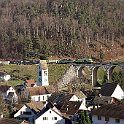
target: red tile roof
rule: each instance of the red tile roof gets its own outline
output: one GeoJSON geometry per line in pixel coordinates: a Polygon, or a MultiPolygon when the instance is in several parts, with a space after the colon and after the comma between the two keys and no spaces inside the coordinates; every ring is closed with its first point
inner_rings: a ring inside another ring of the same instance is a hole
{"type": "Polygon", "coordinates": [[[33,87],[31,86],[36,84],[36,83],[34,79],[29,79],[31,80],[26,80],[25,82],[28,87],[33,87]]]}
{"type": "Polygon", "coordinates": [[[53,93],[56,89],[54,87],[50,86],[45,87],[43,86],[39,86],[37,87],[27,87],[27,90],[31,96],[36,95],[40,95],[49,94],[53,93]]]}
{"type": "Polygon", "coordinates": [[[29,79],[31,80],[26,80],[26,83],[33,84],[35,83],[35,80],[33,79],[29,79]]]}

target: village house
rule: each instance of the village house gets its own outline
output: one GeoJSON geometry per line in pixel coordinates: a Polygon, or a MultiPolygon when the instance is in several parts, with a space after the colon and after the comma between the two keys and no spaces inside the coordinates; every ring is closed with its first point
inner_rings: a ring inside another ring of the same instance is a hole
{"type": "Polygon", "coordinates": [[[82,101],[82,105],[86,106],[86,100],[87,96],[81,91],[78,91],[74,92],[74,95],[76,95],[78,99],[78,101],[82,101]]]}
{"type": "Polygon", "coordinates": [[[96,109],[94,109],[91,111],[93,124],[124,124],[124,104],[108,104],[104,105],[96,109]]]}
{"type": "Polygon", "coordinates": [[[87,110],[85,102],[85,99],[86,97],[83,93],[82,98],[78,98],[75,94],[66,93],[62,92],[56,92],[52,94],[51,95],[48,100],[48,102],[50,102],[54,105],[59,109],[61,108],[64,103],[64,102],[68,101],[66,102],[71,101],[81,101],[82,105],[81,103],[81,108],[85,110],[87,110]]]}
{"type": "Polygon", "coordinates": [[[36,81],[33,79],[29,79],[31,80],[26,80],[24,83],[25,86],[28,87],[32,87],[36,86],[36,81]]]}
{"type": "Polygon", "coordinates": [[[91,100],[87,100],[87,106],[89,111],[95,107],[96,107],[96,108],[101,106],[105,104],[111,104],[115,103],[117,104],[121,102],[121,101],[124,97],[124,92],[120,86],[119,84],[113,83],[107,83],[103,84],[100,90],[96,92],[98,93],[96,95],[95,93],[91,95],[91,99],[90,97],[87,97],[91,100]]]}
{"type": "Polygon", "coordinates": [[[116,100],[120,100],[124,99],[124,92],[120,86],[119,84],[111,83],[106,83],[102,86],[99,96],[108,96],[114,98],[118,99],[116,100]]]}
{"type": "MultiPolygon", "coordinates": [[[[77,121],[78,115],[79,114],[77,114],[79,110],[87,110],[86,106],[85,105],[80,98],[79,100],[78,97],[76,95],[67,93],[58,92],[54,92],[48,99],[45,103],[40,101],[33,101],[30,103],[25,104],[14,116],[15,118],[19,119],[26,120],[34,124],[39,124],[41,123],[46,124],[50,123],[51,124],[71,124],[73,120],[74,122],[77,121]]],[[[85,98],[85,95],[84,96],[85,98]]]]}
{"type": "Polygon", "coordinates": [[[14,88],[10,86],[6,85],[1,85],[0,87],[0,91],[1,95],[6,102],[8,103],[12,103],[13,104],[18,102],[18,97],[14,88]]]}
{"type": "Polygon", "coordinates": [[[80,110],[84,110],[85,109],[81,107],[82,103],[81,101],[67,101],[69,102],[64,102],[63,106],[61,107],[60,111],[63,115],[64,116],[70,119],[72,123],[73,122],[74,123],[75,121],[75,123],[79,121],[79,112],[80,110]]]}
{"type": "Polygon", "coordinates": [[[121,101],[113,97],[107,96],[95,96],[94,100],[93,101],[93,106],[97,108],[97,107],[101,107],[102,105],[111,104],[119,104],[121,101]]]}
{"type": "Polygon", "coordinates": [[[35,120],[35,124],[42,124],[40,123],[47,124],[65,124],[65,119],[61,113],[56,107],[51,105],[50,104],[50,107],[48,103],[46,106],[37,117],[35,120]]]}
{"type": "Polygon", "coordinates": [[[11,76],[8,74],[4,72],[0,72],[0,81],[6,81],[10,80],[11,76]]]}
{"type": "Polygon", "coordinates": [[[75,123],[79,121],[79,115],[78,113],[81,109],[82,111],[81,106],[82,102],[80,101],[64,101],[61,107],[59,102],[58,102],[55,104],[53,104],[50,102],[47,103],[45,108],[41,110],[41,112],[37,115],[39,115],[35,120],[35,124],[41,124],[39,123],[48,124],[71,124],[75,122],[75,123]]]}
{"type": "Polygon", "coordinates": [[[46,102],[51,95],[52,91],[53,92],[57,90],[53,87],[49,85],[49,86],[44,87],[46,86],[31,87],[28,87],[26,88],[28,93],[29,93],[30,96],[32,101],[39,101],[46,102]]]}
{"type": "Polygon", "coordinates": [[[15,115],[14,113],[14,118],[18,119],[19,120],[24,120],[28,121],[32,123],[34,123],[34,118],[35,120],[36,116],[40,111],[41,110],[43,109],[44,105],[42,102],[35,102],[31,101],[33,102],[27,103],[24,105],[23,106],[15,115]]]}

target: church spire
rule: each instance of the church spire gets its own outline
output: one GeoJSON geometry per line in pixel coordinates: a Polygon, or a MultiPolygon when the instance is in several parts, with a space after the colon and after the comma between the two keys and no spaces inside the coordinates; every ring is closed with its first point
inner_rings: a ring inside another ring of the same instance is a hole
{"type": "Polygon", "coordinates": [[[49,85],[48,80],[48,70],[47,61],[45,60],[40,60],[40,62],[38,66],[38,77],[37,86],[48,86],[49,85]]]}

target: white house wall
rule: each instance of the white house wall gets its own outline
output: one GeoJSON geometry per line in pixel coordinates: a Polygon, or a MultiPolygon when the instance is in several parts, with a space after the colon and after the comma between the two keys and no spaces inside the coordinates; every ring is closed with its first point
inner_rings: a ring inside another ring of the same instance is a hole
{"type": "Polygon", "coordinates": [[[10,80],[11,76],[9,75],[5,75],[4,78],[5,82],[6,81],[10,80]]]}
{"type": "Polygon", "coordinates": [[[88,110],[88,109],[83,102],[82,103],[79,108],[79,110],[88,110]]]}
{"type": "Polygon", "coordinates": [[[18,101],[18,97],[14,88],[13,90],[13,87],[10,87],[7,91],[5,97],[7,97],[10,92],[14,93],[14,96],[13,97],[16,103],[18,101]]]}
{"type": "Polygon", "coordinates": [[[73,95],[69,101],[79,101],[78,97],[75,95],[73,95]]]}
{"type": "Polygon", "coordinates": [[[32,122],[34,117],[35,117],[35,115],[33,111],[30,110],[32,109],[30,109],[25,105],[14,115],[14,119],[15,118],[22,120],[25,120],[25,118],[28,118],[28,121],[32,122]],[[31,115],[27,114],[29,115],[26,114],[23,114],[23,112],[31,112],[31,115]]]}
{"type": "Polygon", "coordinates": [[[105,117],[102,116],[100,121],[99,119],[98,121],[98,116],[94,115],[92,117],[93,124],[124,124],[124,119],[120,119],[120,123],[115,122],[115,118],[109,118],[109,121],[107,122],[105,121],[105,117]]]}
{"type": "Polygon", "coordinates": [[[9,92],[13,92],[15,95],[15,90],[11,87],[7,90],[6,95],[10,94],[9,93],[9,92]]]}
{"type": "Polygon", "coordinates": [[[43,95],[37,95],[31,96],[31,100],[34,101],[45,101],[49,99],[47,98],[51,96],[51,94],[45,94],[43,95]]]}
{"type": "Polygon", "coordinates": [[[121,100],[122,99],[124,99],[124,93],[120,86],[118,84],[117,87],[116,87],[114,92],[113,93],[111,97],[114,97],[121,100]]]}
{"type": "Polygon", "coordinates": [[[65,120],[59,115],[55,112],[50,109],[49,110],[45,112],[45,113],[35,120],[35,124],[65,124],[65,120]],[[43,119],[46,118],[46,120],[43,119]],[[55,119],[56,117],[56,121],[55,119]]]}

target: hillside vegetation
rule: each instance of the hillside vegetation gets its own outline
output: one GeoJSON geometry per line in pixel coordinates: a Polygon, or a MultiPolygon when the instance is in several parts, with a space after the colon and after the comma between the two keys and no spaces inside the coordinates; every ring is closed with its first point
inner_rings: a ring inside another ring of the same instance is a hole
{"type": "Polygon", "coordinates": [[[74,58],[87,57],[91,57],[95,59],[110,60],[115,59],[124,58],[124,13],[123,15],[124,9],[124,0],[0,0],[0,47],[1,45],[0,52],[0,58],[5,59],[12,59],[33,58],[37,58],[45,56],[45,57],[54,56],[65,56],[74,58]]]}

